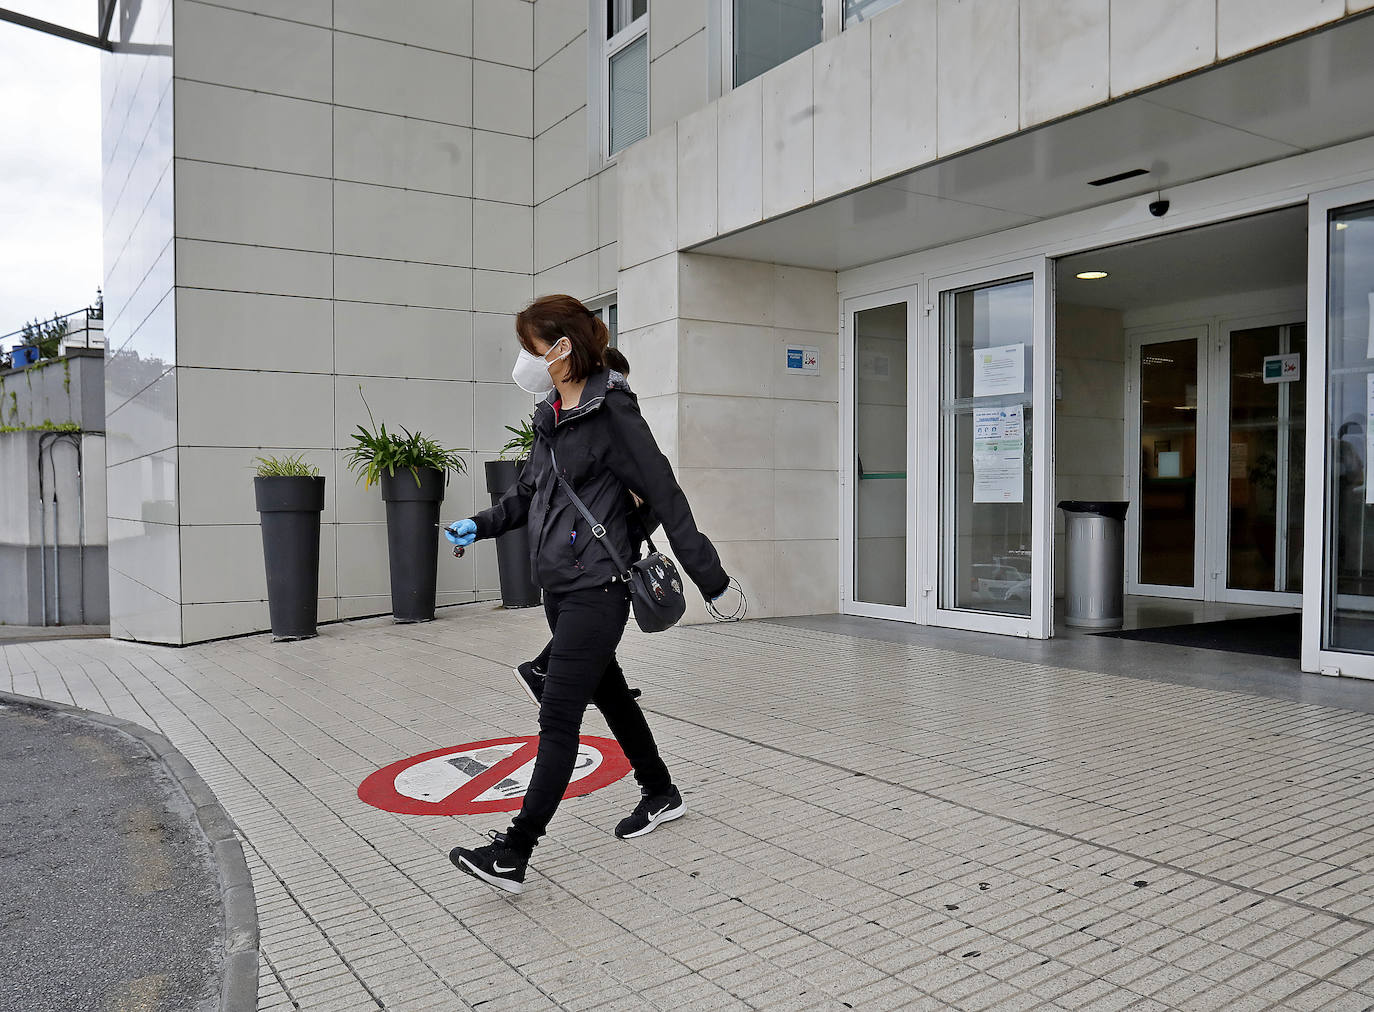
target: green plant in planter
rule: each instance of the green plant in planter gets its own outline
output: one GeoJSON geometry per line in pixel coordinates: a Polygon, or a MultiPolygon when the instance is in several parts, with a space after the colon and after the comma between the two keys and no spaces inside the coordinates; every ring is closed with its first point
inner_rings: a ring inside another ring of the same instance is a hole
{"type": "Polygon", "coordinates": [[[532,451],[535,434],[533,429],[532,418],[523,419],[518,427],[505,426],[505,429],[513,435],[502,448],[500,459],[504,460],[511,459],[519,460],[527,459],[532,451]]]}
{"type": "Polygon", "coordinates": [[[387,430],[384,423],[378,427],[364,397],[372,428],[360,425],[350,437],[355,443],[348,457],[347,467],[369,486],[380,481],[383,472],[393,478],[398,470],[410,470],[415,479],[418,488],[421,484],[419,468],[432,468],[444,472],[466,473],[466,463],[458,450],[444,447],[432,438],[401,428],[402,435],[387,430]]]}
{"type": "Polygon", "coordinates": [[[256,476],[261,477],[319,477],[319,469],[305,461],[303,453],[284,457],[256,457],[256,476]]]}

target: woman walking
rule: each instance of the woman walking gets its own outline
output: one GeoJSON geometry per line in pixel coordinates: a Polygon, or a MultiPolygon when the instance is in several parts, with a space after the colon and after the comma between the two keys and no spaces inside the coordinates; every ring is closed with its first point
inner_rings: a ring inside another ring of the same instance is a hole
{"type": "Polygon", "coordinates": [[[447,528],[448,540],[462,546],[529,524],[533,559],[553,640],[540,700],[538,753],[523,807],[505,833],[492,833],[492,843],[474,849],[455,847],[449,858],[461,870],[507,892],[522,893],[527,863],[569,784],[577,754],[582,718],[588,702],[597,704],[632,766],[641,791],[640,803],[614,830],[618,838],[635,838],[685,814],[685,806],[614,656],[630,611],[630,594],[610,553],[571,500],[559,477],[571,484],[621,558],[633,558],[631,528],[632,492],[640,497],[664,529],[678,562],[709,602],[722,596],[730,583],[712,543],[697,530],[689,505],[622,375],[603,364],[610,337],[604,324],[572,296],[556,295],[539,298],[516,317],[516,332],[521,348],[512,376],[525,391],[546,395],[534,414],[534,447],[518,481],[495,506],[447,528]]]}

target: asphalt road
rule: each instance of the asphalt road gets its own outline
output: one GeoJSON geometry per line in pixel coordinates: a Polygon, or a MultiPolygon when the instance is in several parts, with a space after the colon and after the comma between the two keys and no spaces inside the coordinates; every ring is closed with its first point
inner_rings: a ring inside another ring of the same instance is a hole
{"type": "Polygon", "coordinates": [[[0,1009],[35,1012],[207,1012],[218,1007],[224,924],[217,877],[193,811],[160,764],[138,740],[71,715],[34,708],[0,705],[0,1009]]]}

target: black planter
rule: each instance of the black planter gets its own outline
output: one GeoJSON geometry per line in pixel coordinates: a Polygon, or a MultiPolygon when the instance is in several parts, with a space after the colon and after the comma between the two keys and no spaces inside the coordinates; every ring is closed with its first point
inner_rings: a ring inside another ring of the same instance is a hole
{"type": "Polygon", "coordinates": [[[324,506],[325,478],[304,476],[254,477],[255,504],[260,516],[272,635],[279,640],[300,639],[317,636],[321,512],[324,506]]]}
{"type": "Polygon", "coordinates": [[[389,559],[393,616],[397,622],[420,622],[434,620],[436,599],[440,502],[444,499],[445,474],[437,469],[421,467],[418,471],[419,485],[410,469],[400,470],[393,476],[383,473],[381,477],[382,497],[386,504],[389,559]]]}
{"type": "MultiPolygon", "coordinates": [[[[528,529],[523,526],[496,538],[497,558],[503,605],[508,608],[536,607],[541,601],[540,589],[534,577],[530,559],[528,529]]],[[[494,505],[515,482],[524,461],[494,460],[485,463],[487,489],[494,505]]]]}

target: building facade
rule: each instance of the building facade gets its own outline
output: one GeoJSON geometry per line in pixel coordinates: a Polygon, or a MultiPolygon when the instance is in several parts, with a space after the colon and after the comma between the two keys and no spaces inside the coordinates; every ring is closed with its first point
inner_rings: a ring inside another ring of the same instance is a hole
{"type": "MultiPolygon", "coordinates": [[[[261,452],[304,452],[327,477],[321,618],[387,612],[383,506],[343,468],[348,433],[367,413],[469,449],[469,474],[451,485],[445,515],[466,516],[485,501],[480,470],[530,404],[509,381],[512,315],[535,294],[563,290],[612,315],[645,413],[756,616],[842,612],[1031,637],[1051,636],[1064,609],[1062,498],[1128,501],[1127,582],[1132,595],[1300,609],[1305,669],[1373,674],[1364,542],[1371,392],[1374,195],[1373,4],[1351,0],[867,0],[296,0],[171,0],[125,11],[104,73],[111,621],[115,634],[176,644],[266,628],[262,562],[248,467],[261,452]]],[[[441,604],[494,598],[495,558],[441,559],[441,604]]]]}

